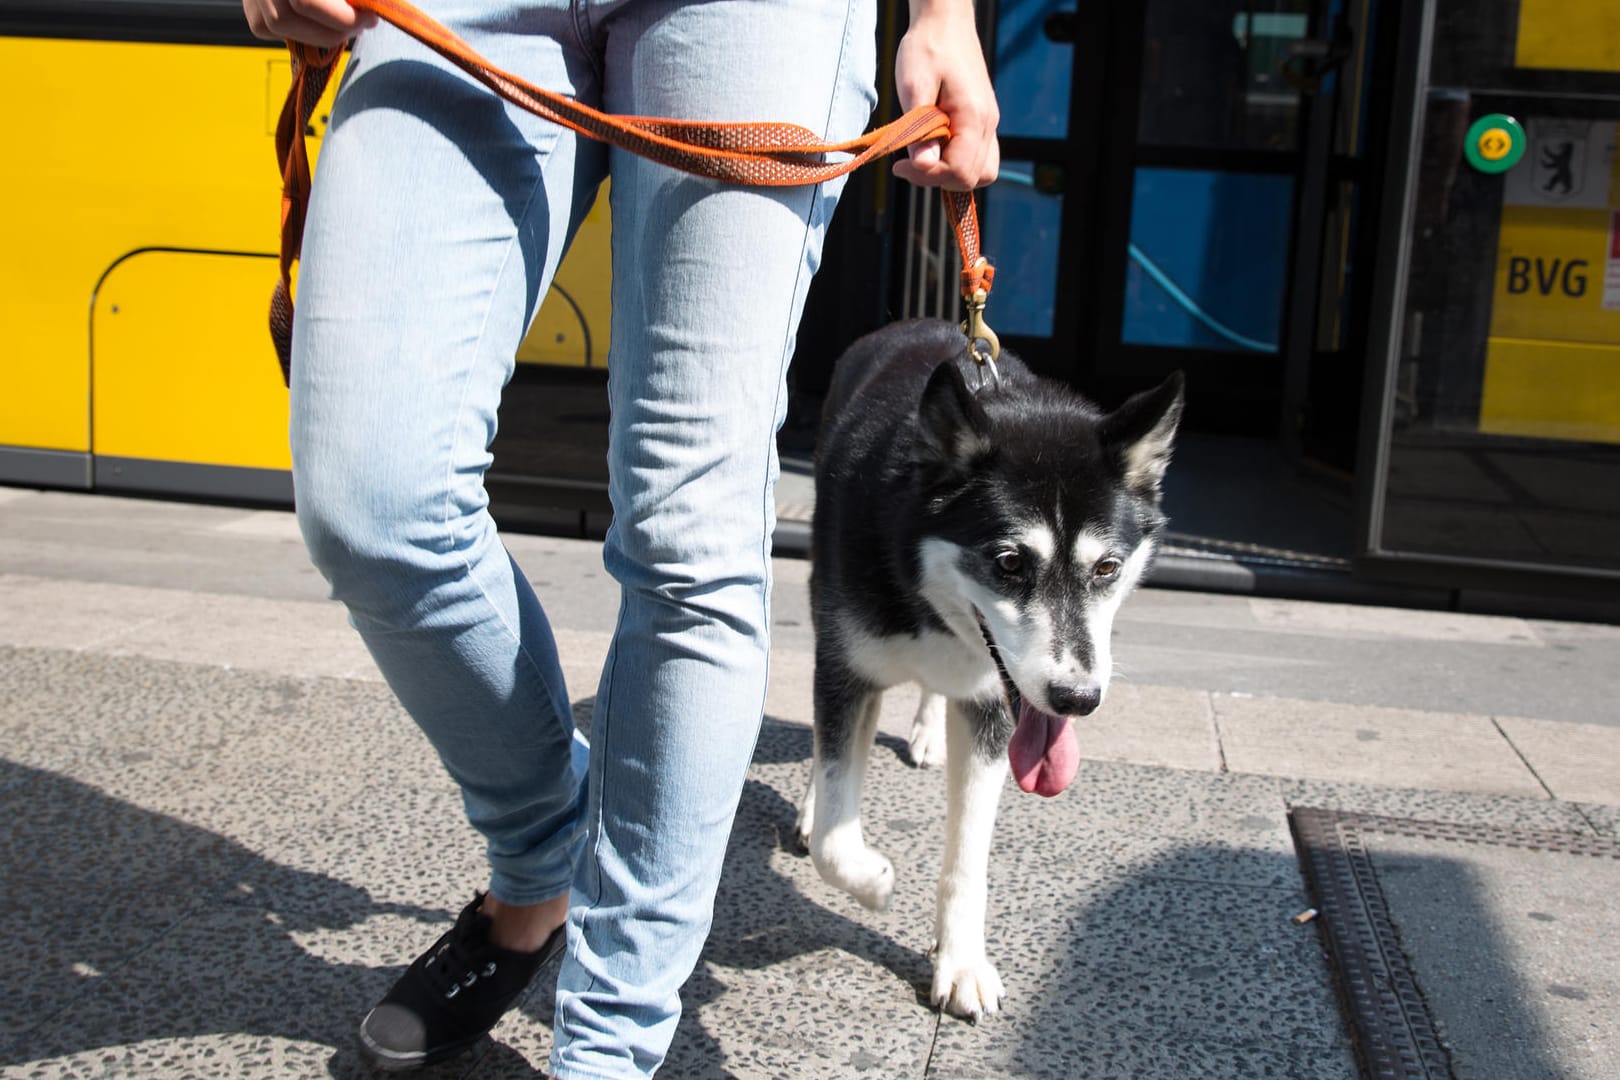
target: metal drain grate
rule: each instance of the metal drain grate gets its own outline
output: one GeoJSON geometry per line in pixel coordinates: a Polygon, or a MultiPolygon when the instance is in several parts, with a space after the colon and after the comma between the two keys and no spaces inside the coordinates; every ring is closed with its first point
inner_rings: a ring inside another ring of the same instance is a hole
{"type": "Polygon", "coordinates": [[[1400,943],[1363,837],[1370,833],[1620,859],[1620,841],[1598,836],[1456,824],[1296,807],[1290,815],[1300,856],[1319,915],[1318,923],[1332,958],[1363,1074],[1374,1080],[1414,1078],[1448,1080],[1454,1075],[1422,994],[1400,943]]]}

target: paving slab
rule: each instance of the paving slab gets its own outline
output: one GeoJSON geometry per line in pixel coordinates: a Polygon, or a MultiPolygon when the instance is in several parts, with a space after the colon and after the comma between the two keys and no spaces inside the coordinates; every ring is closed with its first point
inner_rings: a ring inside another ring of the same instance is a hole
{"type": "Polygon", "coordinates": [[[1524,718],[1501,717],[1496,720],[1500,729],[1555,798],[1563,800],[1620,806],[1620,728],[1596,725],[1524,718]]]}
{"type": "Polygon", "coordinates": [[[1331,951],[1359,1054],[1380,1076],[1382,1067],[1463,1078],[1612,1076],[1620,1065],[1620,1037],[1610,1019],[1620,987],[1620,920],[1611,901],[1620,885],[1620,844],[1608,837],[1299,809],[1294,815],[1321,915],[1316,923],[1331,951]]]}
{"type": "Polygon", "coordinates": [[[1134,682],[1273,697],[1484,715],[1510,715],[1620,726],[1620,630],[1611,625],[1252,598],[1148,588],[1134,595],[1117,616],[1114,653],[1134,682]]]}
{"type": "Polygon", "coordinates": [[[71,1007],[27,1034],[28,1076],[63,1078],[99,1074],[137,1077],[258,1076],[364,1075],[351,1046],[358,1002],[378,999],[405,965],[391,966],[382,957],[419,952],[425,927],[397,918],[370,919],[361,928],[291,927],[281,914],[247,907],[202,907],[184,913],[181,925],[160,937],[133,962],[110,972],[75,998],[71,1007]]]}
{"type": "Polygon", "coordinates": [[[1540,797],[1432,790],[1314,780],[1291,779],[1281,781],[1283,798],[1289,807],[1306,806],[1347,813],[1358,813],[1490,827],[1570,833],[1592,833],[1596,830],[1585,807],[1540,797]]]}
{"type": "Polygon", "coordinates": [[[1601,834],[1612,836],[1620,836],[1620,807],[1609,805],[1597,805],[1575,804],[1575,808],[1590,825],[1593,829],[1601,834]]]}
{"type": "Polygon", "coordinates": [[[1355,1077],[1355,1064],[1332,1002],[1331,980],[1313,935],[1291,921],[1305,904],[1274,784],[1258,787],[1236,777],[1240,791],[1225,790],[1228,778],[1159,771],[1154,785],[1143,768],[1104,769],[1086,763],[1073,788],[1086,797],[1067,807],[1012,804],[1013,814],[1001,826],[1019,836],[1017,845],[997,845],[995,879],[1013,882],[1016,892],[993,901],[1000,969],[1010,997],[1003,1014],[974,1026],[943,1020],[929,1075],[943,1077],[1062,1076],[1355,1077]],[[1031,818],[1053,816],[1051,832],[1106,833],[1121,842],[1084,873],[1049,855],[1037,880],[1040,859],[1024,857],[1049,839],[1031,832],[1031,818]],[[1063,819],[1091,800],[1108,801],[1115,813],[1102,818],[1079,813],[1085,829],[1063,828],[1063,819]],[[1113,795],[1140,782],[1139,797],[1123,804],[1113,795]]]}
{"type": "Polygon", "coordinates": [[[1082,757],[1100,761],[1125,762],[1179,769],[1219,771],[1223,762],[1209,694],[1204,691],[1142,685],[1117,679],[1110,686],[1103,707],[1077,723],[1082,757]]]}
{"type": "Polygon", "coordinates": [[[1472,715],[1216,693],[1213,702],[1226,763],[1235,772],[1446,790],[1467,790],[1528,796],[1546,793],[1539,782],[1488,716],[1472,715]]]}
{"type": "Polygon", "coordinates": [[[8,925],[7,948],[0,952],[0,977],[10,989],[0,1006],[0,1044],[64,1010],[80,994],[132,960],[179,921],[191,905],[177,901],[175,895],[138,889],[104,887],[96,890],[93,903],[71,920],[40,918],[41,897],[45,883],[22,873],[31,861],[14,859],[15,850],[6,854],[7,875],[0,882],[0,915],[8,925]]]}
{"type": "Polygon", "coordinates": [[[106,644],[104,651],[111,655],[135,655],[209,665],[342,678],[379,678],[376,667],[367,649],[349,624],[345,610],[335,602],[273,599],[192,592],[186,606],[106,644]]]}
{"type": "Polygon", "coordinates": [[[0,516],[0,569],[16,573],[75,580],[286,599],[324,600],[328,588],[311,564],[302,542],[289,537],[243,536],[220,531],[220,526],[242,519],[244,512],[238,508],[64,492],[46,492],[7,504],[0,516]]]}
{"type": "Polygon", "coordinates": [[[1464,845],[1400,836],[1382,836],[1370,845],[1372,861],[1408,957],[1459,1080],[1522,1076],[1558,1076],[1574,1080],[1599,1080],[1620,1075],[1620,1035],[1614,1022],[1614,1003],[1620,999],[1620,920],[1602,898],[1620,895],[1620,860],[1473,844],[1464,845]]]}
{"type": "Polygon", "coordinates": [[[1340,643],[1347,639],[1434,641],[1538,647],[1545,645],[1531,621],[1518,617],[1474,615],[1454,612],[1399,609],[1373,606],[1251,598],[1248,605],[1258,625],[1292,634],[1322,635],[1340,643]]]}
{"type": "Polygon", "coordinates": [[[103,647],[114,641],[133,635],[137,637],[148,627],[186,611],[194,602],[188,593],[112,583],[90,583],[46,577],[0,573],[0,595],[4,598],[5,618],[0,620],[0,645],[81,650],[103,647]]]}

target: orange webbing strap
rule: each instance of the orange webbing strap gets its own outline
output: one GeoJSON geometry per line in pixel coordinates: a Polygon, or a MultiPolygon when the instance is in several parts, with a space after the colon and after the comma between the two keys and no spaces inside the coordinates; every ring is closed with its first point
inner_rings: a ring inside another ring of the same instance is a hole
{"type": "Polygon", "coordinates": [[[953,222],[961,260],[960,291],[967,314],[961,328],[967,339],[969,355],[982,366],[989,362],[993,370],[995,360],[999,358],[1000,341],[984,320],[983,312],[994,277],[994,268],[980,252],[980,240],[974,200],[972,192],[959,192],[942,189],[942,195],[953,222]]]}
{"type": "Polygon", "coordinates": [[[322,49],[289,41],[293,76],[292,84],[277,124],[276,144],[283,182],[279,279],[273,293],[270,310],[270,330],[285,381],[290,385],[293,312],[291,269],[300,252],[311,182],[311,173],[306,138],[309,122],[328,82],[342,48],[322,49]]]}
{"type": "MultiPolygon", "coordinates": [[[[933,106],[916,108],[892,122],[852,140],[830,144],[802,126],[782,123],[718,123],[607,115],[576,100],[541,88],[490,64],[457,35],[404,0],[348,0],[354,8],[372,12],[433,49],[505,99],[538,116],[684,172],[744,185],[789,186],[819,183],[848,173],[872,160],[923,140],[950,137],[945,112],[933,106]],[[826,154],[845,155],[828,161],[826,154]]],[[[340,50],[317,50],[290,42],[295,76],[276,136],[284,183],[281,276],[272,305],[272,331],[285,376],[290,370],[291,320],[290,269],[300,250],[310,176],[304,132],[340,50]]],[[[989,266],[979,253],[976,212],[971,194],[947,192],[965,267],[989,266]]],[[[988,291],[989,273],[976,276],[977,288],[988,291]]]]}

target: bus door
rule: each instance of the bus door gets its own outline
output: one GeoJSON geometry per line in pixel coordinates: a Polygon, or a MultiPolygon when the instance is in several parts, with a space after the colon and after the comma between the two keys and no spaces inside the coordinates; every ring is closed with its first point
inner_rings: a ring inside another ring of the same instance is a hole
{"type": "Polygon", "coordinates": [[[1085,0],[1000,0],[994,20],[995,79],[1002,110],[1003,177],[983,195],[986,243],[1008,288],[994,298],[992,326],[1035,367],[1109,400],[1149,385],[1178,367],[1189,375],[1190,426],[1284,439],[1347,462],[1354,437],[1360,365],[1341,360],[1355,350],[1354,283],[1347,271],[1362,192],[1376,29],[1373,0],[1154,0],[1128,5],[1085,0]]]}
{"type": "Polygon", "coordinates": [[[1411,14],[1413,50],[1402,80],[1411,128],[1400,134],[1404,189],[1380,271],[1390,287],[1378,320],[1388,331],[1372,359],[1367,475],[1371,477],[1361,523],[1364,562],[1380,574],[1488,586],[1528,576],[1590,595],[1599,589],[1620,593],[1620,30],[1612,0],[1521,0],[1512,6],[1479,0],[1429,0],[1411,14]]]}

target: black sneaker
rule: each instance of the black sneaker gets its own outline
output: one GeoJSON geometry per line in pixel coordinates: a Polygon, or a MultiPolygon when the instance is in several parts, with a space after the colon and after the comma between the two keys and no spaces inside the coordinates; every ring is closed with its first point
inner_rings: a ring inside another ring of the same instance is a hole
{"type": "Polygon", "coordinates": [[[361,1053],[373,1065],[387,1071],[414,1069],[450,1058],[473,1047],[513,1004],[542,966],[560,952],[565,940],[563,926],[553,933],[537,952],[528,953],[506,950],[488,941],[492,920],[480,911],[485,894],[480,892],[458,917],[455,925],[409,967],[384,998],[362,1021],[358,1034],[361,1053]]]}

